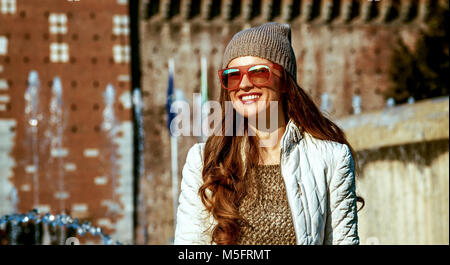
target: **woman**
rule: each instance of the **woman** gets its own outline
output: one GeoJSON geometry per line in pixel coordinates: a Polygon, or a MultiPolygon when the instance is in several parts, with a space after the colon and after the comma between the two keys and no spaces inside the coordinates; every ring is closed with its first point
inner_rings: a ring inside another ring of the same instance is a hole
{"type": "Polygon", "coordinates": [[[226,47],[223,62],[223,69],[218,72],[222,88],[220,100],[223,110],[227,101],[232,103],[232,113],[223,113],[221,132],[209,137],[206,143],[197,143],[189,150],[183,172],[174,244],[359,244],[356,201],[362,199],[356,196],[353,151],[340,128],[322,115],[312,101],[296,82],[296,60],[291,44],[291,31],[289,25],[272,22],[238,32],[226,47]],[[233,120],[232,134],[226,130],[226,115],[244,117],[244,136],[237,134],[241,124],[233,120]],[[265,124],[276,119],[279,125],[275,128],[260,129],[259,123],[265,119],[259,119],[264,111],[271,112],[265,124]],[[277,108],[270,108],[272,102],[277,102],[277,108]]]}

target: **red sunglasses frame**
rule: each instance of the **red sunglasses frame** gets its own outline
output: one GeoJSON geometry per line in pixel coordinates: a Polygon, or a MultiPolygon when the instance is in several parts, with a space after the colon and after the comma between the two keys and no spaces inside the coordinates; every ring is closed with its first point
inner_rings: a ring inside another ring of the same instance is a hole
{"type": "Polygon", "coordinates": [[[268,84],[272,79],[273,70],[271,69],[277,69],[281,71],[282,73],[283,69],[284,68],[280,65],[273,63],[274,64],[260,63],[260,64],[256,64],[241,66],[231,67],[219,70],[218,72],[219,78],[222,88],[226,89],[227,90],[234,90],[238,89],[241,83],[244,76],[245,75],[247,75],[247,77],[250,83],[255,86],[263,86],[268,84]],[[268,66],[270,70],[269,73],[269,77],[267,81],[265,83],[261,84],[255,85],[248,76],[248,71],[252,66],[263,65],[268,66]],[[238,69],[240,73],[240,79],[236,86],[229,88],[225,87],[222,80],[222,75],[224,71],[228,70],[231,69],[238,69]]]}

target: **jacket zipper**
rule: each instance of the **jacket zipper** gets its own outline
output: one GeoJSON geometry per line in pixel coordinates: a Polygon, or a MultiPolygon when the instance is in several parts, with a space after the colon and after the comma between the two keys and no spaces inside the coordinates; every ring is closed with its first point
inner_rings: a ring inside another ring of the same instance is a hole
{"type": "MultiPolygon", "coordinates": [[[[295,181],[297,182],[299,193],[301,203],[304,208],[304,213],[305,223],[306,227],[305,227],[307,235],[307,242],[309,242],[309,237],[310,233],[307,220],[306,221],[307,216],[306,215],[306,211],[309,211],[308,207],[304,201],[302,199],[302,195],[303,195],[301,186],[300,182],[301,181],[296,179],[295,181]]],[[[282,175],[282,169],[283,159],[283,155],[282,157],[283,149],[281,145],[280,152],[280,172],[282,175]]],[[[296,218],[295,219],[293,213],[292,209],[292,205],[290,205],[291,209],[290,210],[293,223],[294,221],[295,223],[296,218]]],[[[295,224],[294,222],[294,228],[296,232],[296,239],[297,237],[297,229],[295,224]]],[[[287,187],[285,182],[286,191],[287,191],[287,187]]]]}
{"type": "MultiPolygon", "coordinates": [[[[308,218],[311,223],[311,220],[309,212],[309,207],[307,202],[305,198],[305,200],[303,200],[302,195],[300,198],[302,202],[302,204],[305,208],[304,209],[304,214],[306,229],[308,238],[307,240],[309,243],[309,238],[311,234],[311,227],[309,226],[312,224],[307,222],[308,218]]],[[[297,181],[299,188],[300,192],[300,196],[302,194],[301,191],[301,184],[299,180],[298,183],[297,181]]]]}
{"type": "Polygon", "coordinates": [[[298,189],[299,187],[299,193],[301,197],[302,195],[302,191],[301,186],[299,181],[297,181],[298,189]]]}
{"type": "MultiPolygon", "coordinates": [[[[293,216],[292,203],[291,201],[290,206],[290,213],[292,220],[295,232],[296,240],[297,244],[298,242],[298,233],[296,223],[296,219],[294,215],[293,216]]],[[[281,145],[280,150],[280,174],[283,176],[282,170],[283,160],[283,156],[282,158],[283,149],[281,145]]],[[[286,182],[283,177],[283,180],[285,187],[287,193],[287,188],[286,182]]],[[[289,198],[288,201],[289,203],[289,198]]]]}

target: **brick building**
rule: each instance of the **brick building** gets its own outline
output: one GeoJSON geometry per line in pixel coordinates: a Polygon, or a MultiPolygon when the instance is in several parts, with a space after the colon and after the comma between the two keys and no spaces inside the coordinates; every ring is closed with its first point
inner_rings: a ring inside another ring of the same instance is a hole
{"type": "Polygon", "coordinates": [[[130,92],[129,12],[127,0],[75,1],[44,0],[40,1],[16,0],[0,0],[0,215],[28,211],[35,207],[44,213],[48,211],[54,214],[65,212],[102,228],[114,238],[126,243],[132,243],[132,122],[130,92]],[[57,76],[61,86],[54,81],[57,76]]]}

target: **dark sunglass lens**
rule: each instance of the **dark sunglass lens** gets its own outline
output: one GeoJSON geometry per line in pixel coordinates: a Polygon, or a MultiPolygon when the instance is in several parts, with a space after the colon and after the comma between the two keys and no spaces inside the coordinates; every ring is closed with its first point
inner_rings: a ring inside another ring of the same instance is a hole
{"type": "Polygon", "coordinates": [[[222,74],[222,81],[223,85],[227,88],[230,88],[235,86],[239,84],[240,78],[240,73],[239,69],[226,69],[222,74]]]}
{"type": "Polygon", "coordinates": [[[250,79],[252,83],[257,85],[266,83],[269,79],[270,73],[270,69],[268,66],[264,65],[257,65],[252,67],[248,70],[250,79]]]}

